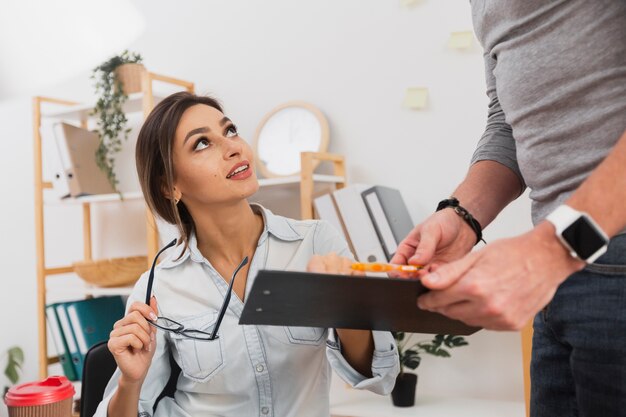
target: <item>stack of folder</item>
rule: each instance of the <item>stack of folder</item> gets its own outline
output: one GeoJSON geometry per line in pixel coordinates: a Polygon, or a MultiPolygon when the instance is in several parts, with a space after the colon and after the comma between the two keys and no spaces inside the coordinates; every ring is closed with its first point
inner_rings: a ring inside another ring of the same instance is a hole
{"type": "Polygon", "coordinates": [[[400,192],[396,189],[383,186],[368,186],[359,184],[346,187],[318,197],[314,201],[314,205],[318,218],[329,221],[337,230],[342,232],[356,259],[362,262],[387,262],[393,257],[399,244],[413,228],[414,224],[400,192]]]}
{"type": "Polygon", "coordinates": [[[121,296],[110,296],[60,303],[49,304],[46,308],[46,317],[59,357],[59,361],[66,377],[72,381],[81,381],[84,358],[89,348],[96,344],[107,340],[115,322],[124,316],[125,308],[121,296]]]}

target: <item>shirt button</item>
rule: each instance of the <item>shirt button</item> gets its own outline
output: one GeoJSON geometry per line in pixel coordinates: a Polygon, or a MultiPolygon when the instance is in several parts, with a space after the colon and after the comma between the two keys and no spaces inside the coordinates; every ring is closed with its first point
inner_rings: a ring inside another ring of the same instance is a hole
{"type": "Polygon", "coordinates": [[[263,413],[261,414],[267,415],[269,412],[269,408],[267,407],[262,407],[261,412],[263,413]]]}
{"type": "Polygon", "coordinates": [[[258,364],[256,367],[256,371],[260,373],[264,371],[264,366],[262,364],[258,364]]]}

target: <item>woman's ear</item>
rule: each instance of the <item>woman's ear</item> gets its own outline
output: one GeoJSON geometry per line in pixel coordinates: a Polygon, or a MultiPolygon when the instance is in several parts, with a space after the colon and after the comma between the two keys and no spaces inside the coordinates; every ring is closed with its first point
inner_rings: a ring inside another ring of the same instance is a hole
{"type": "Polygon", "coordinates": [[[182,194],[179,189],[175,186],[173,188],[173,192],[170,192],[165,181],[162,184],[162,192],[166,199],[173,200],[175,204],[179,204],[178,203],[182,197],[182,194]]]}

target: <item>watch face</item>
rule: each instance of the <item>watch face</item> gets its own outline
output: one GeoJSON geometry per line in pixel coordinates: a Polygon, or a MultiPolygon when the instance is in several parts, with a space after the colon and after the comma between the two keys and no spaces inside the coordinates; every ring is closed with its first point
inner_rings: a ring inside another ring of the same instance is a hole
{"type": "Polygon", "coordinates": [[[581,216],[562,232],[562,236],[574,250],[581,259],[586,260],[604,246],[607,242],[597,230],[588,220],[585,216],[581,216]]]}

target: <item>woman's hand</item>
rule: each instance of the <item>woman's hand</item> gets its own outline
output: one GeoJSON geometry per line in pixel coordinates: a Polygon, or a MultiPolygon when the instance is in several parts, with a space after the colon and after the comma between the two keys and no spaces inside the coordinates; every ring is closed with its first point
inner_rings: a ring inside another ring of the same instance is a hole
{"type": "Polygon", "coordinates": [[[156,298],[152,297],[150,306],[140,302],[133,303],[127,315],[115,323],[108,342],[108,347],[113,355],[125,381],[131,384],[142,383],[149,369],[156,347],[156,329],[149,325],[147,320],[155,320],[158,312],[156,298]]]}
{"type": "MultiPolygon", "coordinates": [[[[367,330],[345,329],[336,329],[342,346],[342,353],[350,365],[361,374],[367,377],[372,377],[371,367],[374,344],[371,331],[367,330]]],[[[311,258],[307,267],[308,272],[336,274],[365,276],[364,272],[351,269],[352,259],[341,257],[334,253],[325,255],[315,255],[311,258]]]]}
{"type": "Polygon", "coordinates": [[[307,272],[349,275],[365,275],[362,271],[358,271],[351,269],[353,261],[348,258],[339,256],[335,253],[331,253],[326,255],[313,255],[307,266],[307,272]]]}

